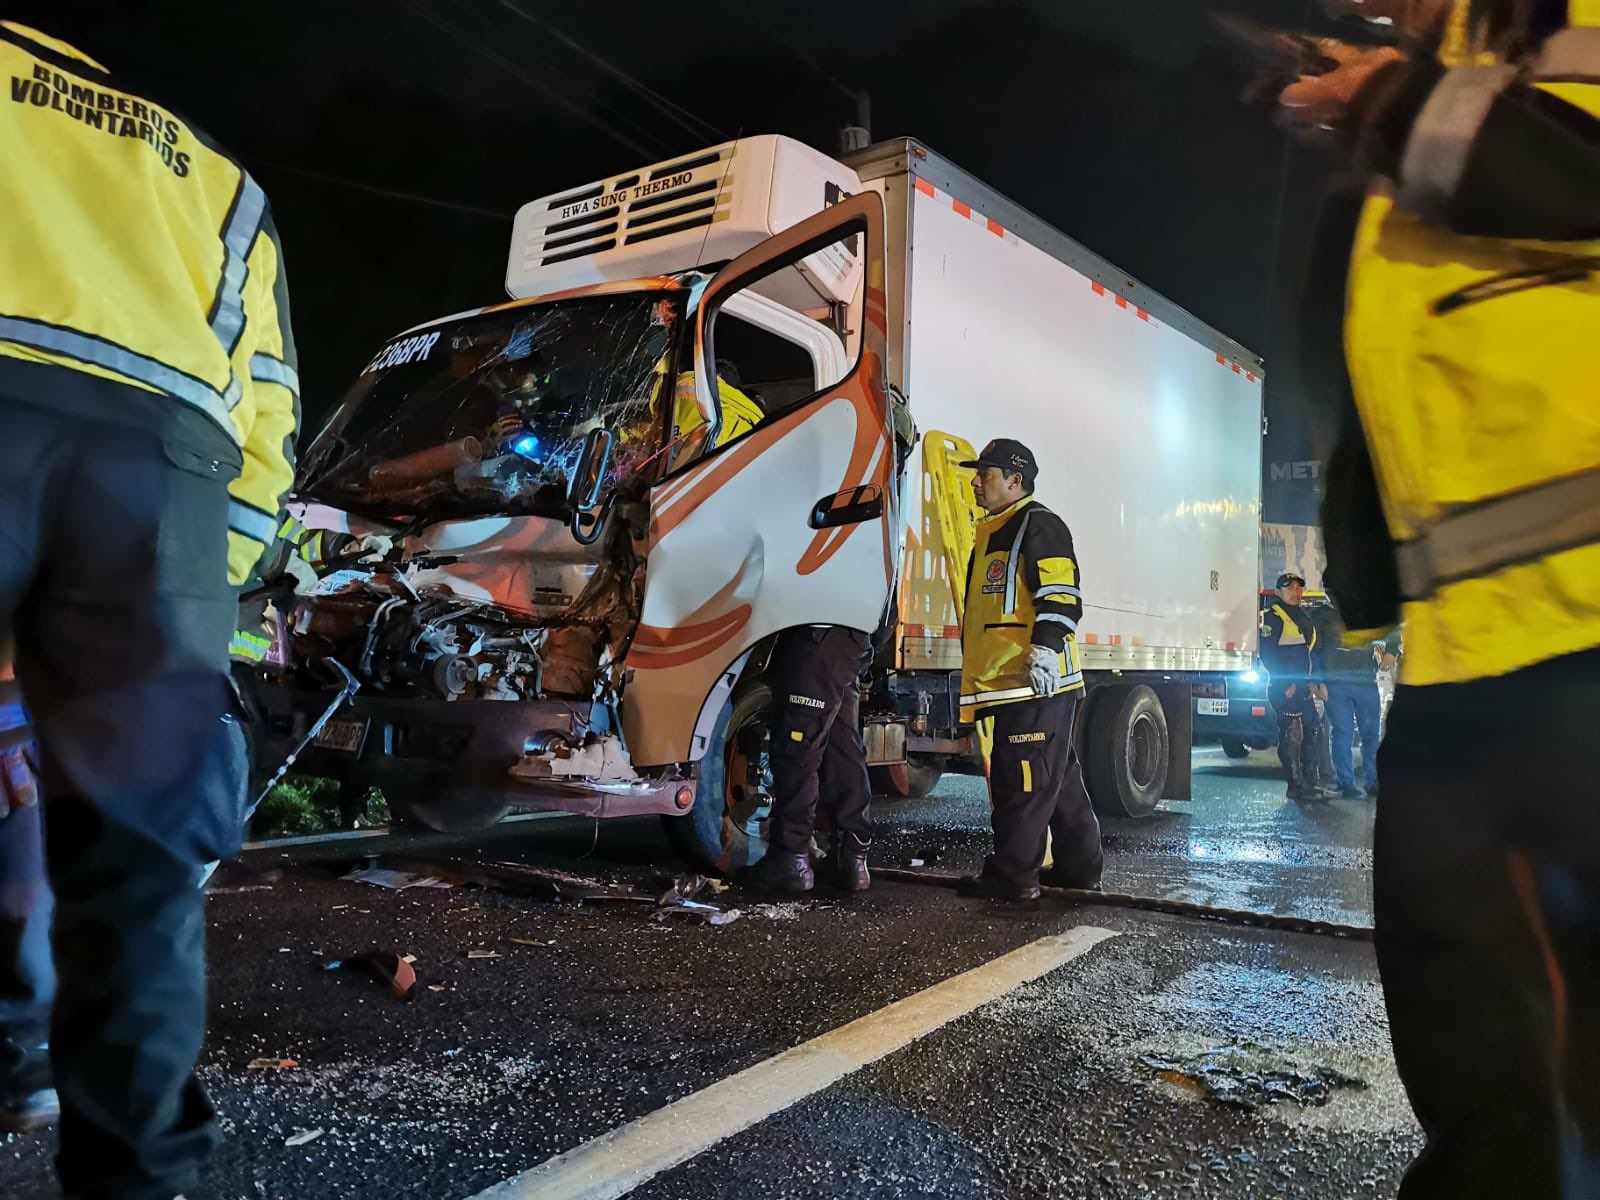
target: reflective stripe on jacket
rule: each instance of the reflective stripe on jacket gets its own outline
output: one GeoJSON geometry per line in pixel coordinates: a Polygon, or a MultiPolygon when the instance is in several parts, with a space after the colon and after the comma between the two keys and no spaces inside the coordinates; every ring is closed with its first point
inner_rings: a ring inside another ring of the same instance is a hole
{"type": "MultiPolygon", "coordinates": [[[[1446,550],[1438,531],[1466,515],[1540,493],[1557,481],[1600,483],[1600,395],[1594,356],[1600,341],[1600,241],[1465,235],[1466,217],[1501,231],[1534,226],[1500,192],[1517,156],[1543,149],[1503,135],[1522,110],[1543,111],[1575,171],[1593,176],[1599,160],[1600,29],[1569,29],[1547,41],[1538,58],[1517,68],[1470,65],[1445,72],[1411,126],[1394,189],[1375,189],[1363,212],[1350,266],[1345,334],[1351,380],[1390,533],[1401,547],[1406,684],[1431,685],[1493,676],[1600,645],[1600,544],[1584,501],[1521,521],[1525,551],[1506,555],[1507,534],[1453,539],[1456,558],[1484,565],[1451,574],[1428,573],[1446,550]]],[[[1590,230],[1600,229],[1600,197],[1589,191],[1590,230]]]]}
{"type": "Polygon", "coordinates": [[[293,479],[293,442],[299,419],[298,381],[280,249],[262,190],[237,162],[178,114],[122,87],[102,67],[69,46],[10,22],[0,22],[0,69],[11,102],[0,106],[0,214],[0,357],[72,369],[170,399],[208,417],[240,450],[243,470],[230,486],[229,575],[241,584],[276,528],[279,506],[293,479]]]}
{"type": "Polygon", "coordinates": [[[969,564],[962,643],[963,663],[961,704],[965,720],[984,709],[1034,698],[1028,668],[1029,652],[1036,645],[1060,654],[1061,693],[1083,689],[1084,683],[1076,633],[1083,610],[1081,584],[1070,532],[1060,517],[1029,496],[998,513],[981,517],[976,526],[973,556],[969,564]]]}
{"type": "Polygon", "coordinates": [[[1279,685],[1309,681],[1313,676],[1318,637],[1315,627],[1301,608],[1276,601],[1263,612],[1260,627],[1260,655],[1272,681],[1279,685]]]}

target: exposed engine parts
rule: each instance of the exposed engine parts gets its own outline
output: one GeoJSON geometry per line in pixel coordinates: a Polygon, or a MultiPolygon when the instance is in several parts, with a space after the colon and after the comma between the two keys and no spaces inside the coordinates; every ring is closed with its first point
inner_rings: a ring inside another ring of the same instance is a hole
{"type": "Polygon", "coordinates": [[[460,700],[614,699],[616,694],[613,678],[638,620],[642,567],[624,527],[593,552],[598,561],[567,563],[540,580],[515,579],[512,587],[498,588],[499,577],[449,573],[448,560],[420,555],[385,564],[344,571],[323,580],[311,594],[296,596],[288,624],[293,643],[286,670],[291,677],[305,672],[307,664],[329,656],[349,665],[372,695],[460,700]],[[515,605],[464,594],[469,591],[505,594],[522,603],[515,605]]]}

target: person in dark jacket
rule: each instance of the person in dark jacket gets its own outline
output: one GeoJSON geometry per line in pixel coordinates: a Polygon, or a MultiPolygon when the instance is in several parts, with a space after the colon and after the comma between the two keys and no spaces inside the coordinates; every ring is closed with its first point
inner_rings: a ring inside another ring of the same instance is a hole
{"type": "Polygon", "coordinates": [[[1378,750],[1381,740],[1381,701],[1377,680],[1379,669],[1393,669],[1398,649],[1398,633],[1392,630],[1384,639],[1364,640],[1355,645],[1344,644],[1347,633],[1334,605],[1327,606],[1332,619],[1326,632],[1326,648],[1322,652],[1322,678],[1327,691],[1325,712],[1333,776],[1344,798],[1359,799],[1378,795],[1378,750]],[[1352,732],[1360,735],[1363,781],[1356,779],[1352,732]]]}
{"type": "Polygon", "coordinates": [[[1321,688],[1316,678],[1318,635],[1315,627],[1303,606],[1305,579],[1293,572],[1285,572],[1277,578],[1275,599],[1262,614],[1260,650],[1262,661],[1269,675],[1269,697],[1279,728],[1279,758],[1285,773],[1287,798],[1299,801],[1325,798],[1319,783],[1318,748],[1320,725],[1316,702],[1321,688]]]}

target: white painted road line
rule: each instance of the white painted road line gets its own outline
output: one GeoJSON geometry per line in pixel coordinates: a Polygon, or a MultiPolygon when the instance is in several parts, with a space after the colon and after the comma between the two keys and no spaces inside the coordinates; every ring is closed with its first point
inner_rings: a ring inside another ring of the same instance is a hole
{"type": "Polygon", "coordinates": [[[1102,928],[1083,926],[1029,944],[883,1008],[753,1066],[564,1153],[478,1194],[469,1200],[615,1200],[659,1174],[685,1162],[713,1146],[984,1005],[1082,955],[1116,933],[1102,928]]]}

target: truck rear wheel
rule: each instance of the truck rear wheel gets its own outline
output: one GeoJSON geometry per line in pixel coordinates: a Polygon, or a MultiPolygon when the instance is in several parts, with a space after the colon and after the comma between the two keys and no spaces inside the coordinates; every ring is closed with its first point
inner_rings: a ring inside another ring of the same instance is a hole
{"type": "Polygon", "coordinates": [[[1113,685],[1102,689],[1086,715],[1090,723],[1087,733],[1086,784],[1096,811],[1104,816],[1145,817],[1156,811],[1165,789],[1169,767],[1170,739],[1165,712],[1154,690],[1144,685],[1113,685]]]}
{"type": "Polygon", "coordinates": [[[766,823],[770,815],[770,768],[766,765],[768,734],[772,718],[773,693],[765,682],[756,682],[738,689],[715,724],[701,767],[694,805],[686,815],[662,815],[667,838],[676,852],[697,870],[729,876],[759,861],[767,852],[766,823]],[[751,777],[764,778],[764,788],[750,789],[751,777]]]}
{"type": "Polygon", "coordinates": [[[905,762],[871,767],[869,773],[874,796],[892,799],[917,799],[927,796],[937,785],[945,772],[947,759],[941,755],[918,754],[908,754],[905,762]]]}

